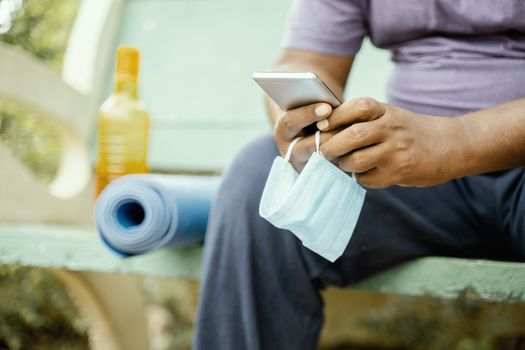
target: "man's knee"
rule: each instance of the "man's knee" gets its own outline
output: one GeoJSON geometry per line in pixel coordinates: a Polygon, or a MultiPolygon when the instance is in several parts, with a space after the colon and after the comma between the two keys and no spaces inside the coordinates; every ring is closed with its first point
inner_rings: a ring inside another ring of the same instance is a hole
{"type": "Polygon", "coordinates": [[[206,238],[209,252],[217,249],[224,250],[229,249],[237,254],[256,240],[257,235],[263,234],[267,229],[276,229],[259,216],[259,204],[263,189],[274,158],[279,153],[270,135],[254,139],[242,149],[235,158],[225,173],[211,212],[206,238]]]}

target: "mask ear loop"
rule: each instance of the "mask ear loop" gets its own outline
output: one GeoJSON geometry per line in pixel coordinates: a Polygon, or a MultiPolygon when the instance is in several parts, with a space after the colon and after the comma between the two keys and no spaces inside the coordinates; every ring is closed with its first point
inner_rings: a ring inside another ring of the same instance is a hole
{"type": "Polygon", "coordinates": [[[288,162],[290,161],[291,155],[294,147],[297,143],[298,141],[302,139],[302,137],[297,137],[292,141],[288,147],[287,151],[284,158],[285,161],[288,162]]]}
{"type": "Polygon", "coordinates": [[[316,153],[320,153],[320,131],[318,131],[320,130],[316,131],[315,135],[315,139],[316,153]]]}

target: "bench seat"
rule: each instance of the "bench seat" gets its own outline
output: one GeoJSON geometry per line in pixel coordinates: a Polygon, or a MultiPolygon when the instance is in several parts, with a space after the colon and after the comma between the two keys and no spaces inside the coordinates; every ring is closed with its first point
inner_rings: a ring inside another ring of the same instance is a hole
{"type": "Polygon", "coordinates": [[[161,249],[151,253],[123,259],[110,252],[108,248],[100,241],[94,228],[85,226],[47,225],[29,225],[28,224],[0,225],[0,264],[16,264],[41,268],[64,269],[72,271],[84,271],[155,276],[160,277],[171,277],[198,278],[200,270],[202,249],[200,246],[172,249],[161,249]]]}
{"type": "MultiPolygon", "coordinates": [[[[199,278],[201,266],[202,247],[198,246],[182,248],[165,248],[148,254],[122,259],[111,253],[100,241],[94,229],[89,227],[56,225],[1,225],[0,230],[0,264],[17,264],[42,268],[65,269],[72,271],[84,271],[165,277],[199,278]]],[[[427,257],[408,262],[371,277],[352,287],[361,290],[408,295],[428,295],[445,299],[454,299],[468,289],[474,292],[482,299],[492,301],[525,302],[525,265],[518,263],[436,257],[427,257]]]]}

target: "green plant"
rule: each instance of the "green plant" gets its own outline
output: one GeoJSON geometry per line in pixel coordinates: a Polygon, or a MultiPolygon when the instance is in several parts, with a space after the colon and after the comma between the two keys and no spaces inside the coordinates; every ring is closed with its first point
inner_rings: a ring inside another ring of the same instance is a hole
{"type": "Polygon", "coordinates": [[[487,350],[520,349],[520,347],[506,346],[501,344],[511,344],[525,337],[525,317],[523,316],[524,306],[508,304],[482,302],[473,290],[467,289],[462,296],[452,301],[442,300],[429,297],[414,298],[410,297],[400,297],[389,306],[365,315],[361,320],[362,324],[378,336],[390,339],[402,349],[427,350],[487,350]]]}
{"type": "Polygon", "coordinates": [[[87,325],[78,313],[76,308],[68,297],[61,284],[46,271],[17,266],[0,266],[0,348],[16,350],[21,349],[66,349],[79,350],[88,348],[87,325]]]}
{"type": "Polygon", "coordinates": [[[48,183],[54,178],[59,162],[60,143],[54,130],[33,112],[29,111],[14,103],[7,101],[0,100],[0,140],[24,163],[29,166],[35,175],[43,181],[48,183]]]}
{"type": "MultiPolygon", "coordinates": [[[[0,41],[20,48],[34,55],[55,69],[60,70],[72,25],[81,0],[0,0],[0,5],[4,5],[4,14],[10,13],[10,17],[2,27],[6,32],[0,35],[0,41]],[[11,9],[17,9],[13,12],[5,10],[9,4],[11,9]],[[22,6],[15,6],[15,3],[22,6]]],[[[0,140],[11,149],[13,153],[33,171],[36,176],[45,182],[49,182],[53,179],[57,169],[60,145],[55,133],[36,112],[28,110],[13,102],[0,100],[0,140]]]]}
{"type": "MultiPolygon", "coordinates": [[[[11,45],[19,47],[48,63],[54,68],[60,70],[73,20],[78,10],[80,0],[24,0],[21,7],[11,15],[11,22],[10,29],[5,33],[0,35],[0,40],[11,45]]],[[[0,0],[1,1],[13,1],[11,0],[0,0]]]]}

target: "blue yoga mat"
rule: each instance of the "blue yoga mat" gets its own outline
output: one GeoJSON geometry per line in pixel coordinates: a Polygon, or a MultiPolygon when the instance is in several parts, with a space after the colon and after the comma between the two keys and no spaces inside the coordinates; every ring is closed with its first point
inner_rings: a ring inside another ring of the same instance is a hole
{"type": "Polygon", "coordinates": [[[177,246],[193,244],[203,240],[211,204],[219,185],[219,177],[163,175],[136,174],[121,177],[109,184],[100,195],[96,203],[95,212],[96,225],[101,238],[111,250],[122,256],[135,255],[169,245],[177,246]]]}

